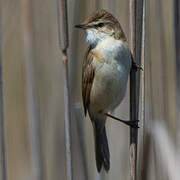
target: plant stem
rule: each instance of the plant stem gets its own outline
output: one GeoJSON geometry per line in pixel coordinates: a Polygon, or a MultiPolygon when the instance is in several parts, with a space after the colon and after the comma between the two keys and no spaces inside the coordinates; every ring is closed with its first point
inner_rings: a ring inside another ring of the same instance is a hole
{"type": "MultiPolygon", "coordinates": [[[[134,61],[138,64],[140,64],[141,54],[142,34],[142,27],[143,7],[143,0],[130,0],[130,45],[132,54],[134,58],[134,61]]],[[[138,120],[139,108],[139,94],[140,76],[140,72],[135,70],[134,68],[131,69],[130,78],[130,120],[138,120]]],[[[136,180],[137,172],[137,154],[138,134],[138,129],[136,128],[131,127],[130,130],[130,180],[136,180]]]]}
{"type": "Polygon", "coordinates": [[[70,97],[69,82],[68,63],[67,48],[68,50],[68,27],[67,8],[67,1],[65,0],[59,0],[58,3],[58,13],[59,17],[58,15],[59,22],[58,20],[59,30],[59,43],[62,54],[62,59],[64,66],[64,101],[65,115],[64,113],[65,119],[65,131],[66,159],[66,170],[67,180],[71,180],[73,179],[72,174],[72,170],[71,145],[71,138],[70,119],[70,97]]]}

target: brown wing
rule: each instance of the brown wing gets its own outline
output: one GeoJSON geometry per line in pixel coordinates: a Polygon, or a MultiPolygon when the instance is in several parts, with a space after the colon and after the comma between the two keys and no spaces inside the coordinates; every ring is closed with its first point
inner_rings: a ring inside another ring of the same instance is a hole
{"type": "Polygon", "coordinates": [[[85,114],[86,116],[88,105],[89,107],[90,101],[90,94],[91,90],[94,77],[95,71],[95,70],[92,64],[93,60],[93,55],[91,51],[91,47],[89,47],[87,51],[83,62],[82,77],[82,93],[84,109],[85,114]]]}

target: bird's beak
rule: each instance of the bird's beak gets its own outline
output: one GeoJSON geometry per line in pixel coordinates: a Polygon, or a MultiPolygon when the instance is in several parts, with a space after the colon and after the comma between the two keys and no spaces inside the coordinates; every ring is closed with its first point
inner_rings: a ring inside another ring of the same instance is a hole
{"type": "Polygon", "coordinates": [[[76,28],[86,29],[86,25],[82,24],[78,24],[80,25],[75,25],[75,29],[76,28]]]}

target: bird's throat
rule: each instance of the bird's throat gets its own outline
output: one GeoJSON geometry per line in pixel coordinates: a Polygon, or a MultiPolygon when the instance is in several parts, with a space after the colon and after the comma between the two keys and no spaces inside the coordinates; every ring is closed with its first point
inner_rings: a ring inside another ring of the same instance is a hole
{"type": "Polygon", "coordinates": [[[94,47],[101,41],[107,38],[108,37],[110,36],[105,33],[97,31],[99,30],[93,29],[88,29],[86,30],[85,31],[85,35],[86,41],[90,46],[94,47]]]}

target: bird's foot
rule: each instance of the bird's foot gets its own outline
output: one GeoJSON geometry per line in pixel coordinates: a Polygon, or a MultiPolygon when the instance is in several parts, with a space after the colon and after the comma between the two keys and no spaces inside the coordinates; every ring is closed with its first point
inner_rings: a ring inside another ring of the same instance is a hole
{"type": "Polygon", "coordinates": [[[134,71],[141,70],[143,71],[143,68],[135,62],[133,60],[132,62],[132,69],[136,70],[134,71]]]}
{"type": "Polygon", "coordinates": [[[139,128],[138,124],[139,120],[132,120],[128,121],[120,119],[114,116],[107,113],[105,113],[105,115],[113,119],[123,123],[133,128],[139,128]]]}
{"type": "Polygon", "coordinates": [[[131,120],[129,121],[123,121],[125,124],[133,128],[139,128],[138,124],[139,120],[131,120]]]}

